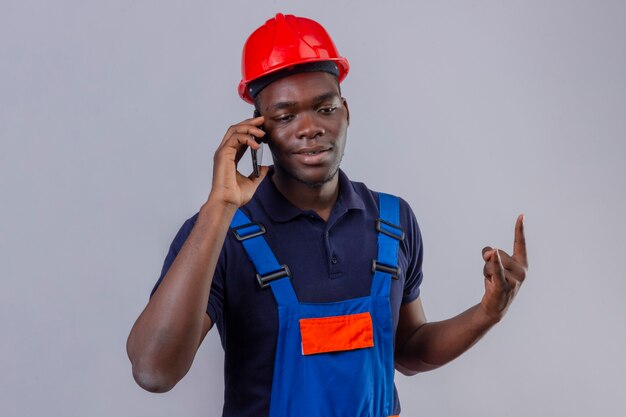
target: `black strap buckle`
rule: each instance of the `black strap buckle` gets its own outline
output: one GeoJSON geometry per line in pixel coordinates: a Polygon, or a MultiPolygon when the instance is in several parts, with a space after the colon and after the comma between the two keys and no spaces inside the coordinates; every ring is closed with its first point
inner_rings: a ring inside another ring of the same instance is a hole
{"type": "Polygon", "coordinates": [[[280,269],[274,272],[272,272],[263,276],[257,273],[256,276],[257,280],[262,288],[267,288],[271,282],[281,278],[287,277],[291,280],[291,274],[289,269],[287,265],[281,265],[280,269]]]}
{"type": "Polygon", "coordinates": [[[382,219],[378,218],[376,221],[376,229],[377,231],[397,240],[402,241],[405,237],[405,233],[402,227],[386,221],[382,219]],[[384,229],[381,224],[384,224],[399,232],[398,234],[388,230],[384,229]]]}
{"type": "Polygon", "coordinates": [[[266,230],[262,224],[254,222],[250,222],[252,223],[247,223],[242,225],[231,228],[231,230],[238,241],[242,241],[258,236],[265,234],[266,230]],[[259,230],[246,234],[240,234],[239,231],[248,228],[252,226],[256,226],[259,230]]]}
{"type": "Polygon", "coordinates": [[[378,271],[390,274],[392,278],[398,280],[401,273],[401,269],[399,266],[395,268],[380,263],[373,259],[372,264],[372,274],[376,271],[378,271]]]}

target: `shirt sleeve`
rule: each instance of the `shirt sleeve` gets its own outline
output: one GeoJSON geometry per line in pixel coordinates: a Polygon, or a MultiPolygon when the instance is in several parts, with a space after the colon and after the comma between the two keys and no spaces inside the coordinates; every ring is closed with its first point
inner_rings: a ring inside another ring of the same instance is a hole
{"type": "Polygon", "coordinates": [[[420,294],[420,287],[423,277],[422,269],[423,253],[423,247],[421,234],[417,220],[411,208],[407,202],[401,199],[401,208],[402,224],[406,224],[406,237],[402,244],[402,248],[405,252],[407,257],[407,269],[405,275],[405,283],[402,304],[408,303],[418,298],[420,294]]]}
{"type": "MultiPolygon", "coordinates": [[[[194,227],[198,216],[198,212],[194,216],[185,221],[174,238],[170,246],[164,261],[160,276],[158,279],[151,292],[150,297],[156,292],[161,283],[194,227]]],[[[207,313],[213,323],[217,323],[221,316],[223,304],[223,283],[222,274],[217,272],[220,270],[219,265],[214,274],[211,290],[207,307],[207,313]]],[[[223,257],[221,253],[220,258],[220,264],[223,257]]]]}

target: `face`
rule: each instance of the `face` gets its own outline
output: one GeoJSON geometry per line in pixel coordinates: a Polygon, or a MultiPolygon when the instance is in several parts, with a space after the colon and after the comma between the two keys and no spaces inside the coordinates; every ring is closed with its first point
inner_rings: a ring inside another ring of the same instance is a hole
{"type": "Polygon", "coordinates": [[[346,100],[341,97],[336,78],[330,74],[322,72],[310,72],[297,74],[277,80],[263,89],[258,98],[260,114],[265,117],[264,128],[267,133],[265,138],[272,153],[276,175],[282,181],[296,182],[311,187],[319,187],[335,179],[344,153],[349,116],[346,100]]]}

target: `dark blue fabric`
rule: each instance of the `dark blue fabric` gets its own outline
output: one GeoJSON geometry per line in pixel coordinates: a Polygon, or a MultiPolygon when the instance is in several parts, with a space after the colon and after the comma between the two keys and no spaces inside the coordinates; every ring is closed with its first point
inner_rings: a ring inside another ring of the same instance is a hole
{"type": "MultiPolygon", "coordinates": [[[[362,183],[351,182],[341,170],[339,176],[340,194],[327,223],[312,211],[303,211],[290,204],[276,189],[268,176],[260,186],[252,200],[242,209],[247,215],[267,227],[265,238],[275,253],[279,263],[290,265],[293,287],[300,301],[310,303],[335,302],[370,295],[372,260],[377,257],[377,235],[375,224],[378,213],[378,193],[367,189],[362,183]]],[[[225,241],[214,276],[207,312],[219,331],[222,344],[225,350],[225,393],[224,416],[268,416],[269,403],[277,342],[278,316],[275,300],[270,289],[261,289],[256,281],[254,268],[239,242],[229,233],[225,241]]],[[[422,243],[419,228],[413,212],[405,201],[400,200],[400,223],[405,227],[406,237],[400,244],[398,258],[401,273],[398,280],[392,280],[390,296],[394,335],[397,325],[400,305],[414,300],[419,296],[419,288],[422,278],[422,243]]],[[[181,248],[196,221],[196,215],[184,223],[171,245],[154,292],[181,248]]],[[[394,413],[399,413],[399,401],[395,399],[394,413]]]]}

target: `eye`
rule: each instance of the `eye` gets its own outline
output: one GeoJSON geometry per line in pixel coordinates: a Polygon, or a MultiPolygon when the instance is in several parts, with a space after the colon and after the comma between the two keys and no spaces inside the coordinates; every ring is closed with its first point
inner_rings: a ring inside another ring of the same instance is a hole
{"type": "Polygon", "coordinates": [[[323,107],[319,109],[320,112],[326,114],[330,114],[334,113],[337,109],[339,107],[335,106],[326,106],[328,107],[323,107]]]}
{"type": "Polygon", "coordinates": [[[284,115],[280,115],[273,118],[276,122],[283,123],[290,121],[293,117],[293,115],[289,114],[282,114],[284,115]]]}

